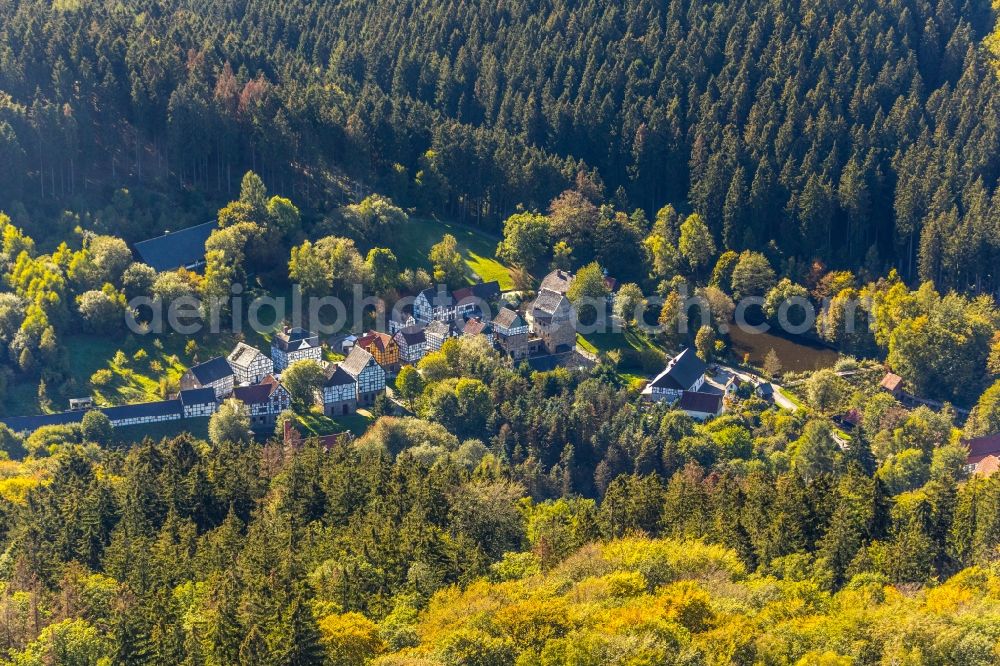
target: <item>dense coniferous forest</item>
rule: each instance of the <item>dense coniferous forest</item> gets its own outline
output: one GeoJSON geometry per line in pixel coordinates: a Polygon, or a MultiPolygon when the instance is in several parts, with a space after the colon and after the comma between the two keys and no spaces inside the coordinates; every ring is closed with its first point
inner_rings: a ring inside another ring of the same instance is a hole
{"type": "Polygon", "coordinates": [[[788,260],[899,270],[905,279],[934,279],[944,287],[996,288],[999,131],[995,66],[984,40],[992,30],[993,14],[987,0],[924,2],[769,2],[481,3],[475,2],[283,3],[67,2],[8,2],[0,10],[0,134],[5,156],[0,181],[4,201],[23,201],[27,211],[86,208],[87,194],[129,185],[148,191],[133,229],[114,230],[129,237],[176,224],[179,209],[200,215],[202,198],[233,194],[240,173],[252,167],[277,189],[317,211],[368,183],[407,206],[493,225],[520,205],[542,209],[581,169],[594,170],[621,207],[653,212],[666,203],[701,213],[727,249],[775,247],[788,260]],[[164,191],[184,206],[164,206],[164,191]]]}
{"type": "Polygon", "coordinates": [[[863,417],[849,447],[839,448],[825,419],[778,412],[752,397],[723,417],[703,425],[669,408],[638,409],[609,373],[514,371],[474,341],[451,345],[423,366],[431,384],[415,405],[422,418],[385,417],[355,442],[336,446],[255,444],[217,415],[210,444],[187,436],[115,449],[98,417],[79,425],[44,427],[22,444],[36,454],[22,463],[5,463],[0,487],[3,545],[0,644],[13,664],[366,664],[520,664],[527,663],[772,664],[989,664],[997,661],[1000,476],[963,478],[964,450],[955,444],[949,413],[905,409],[885,392],[865,390],[851,398],[863,417]]]}

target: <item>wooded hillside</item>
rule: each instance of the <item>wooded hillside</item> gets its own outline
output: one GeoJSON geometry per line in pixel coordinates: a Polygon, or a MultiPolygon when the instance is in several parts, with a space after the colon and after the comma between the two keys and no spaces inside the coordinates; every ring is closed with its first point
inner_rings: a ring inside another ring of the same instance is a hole
{"type": "MultiPolygon", "coordinates": [[[[518,205],[542,208],[582,169],[595,169],[620,207],[643,207],[649,215],[665,203],[702,213],[726,248],[762,247],[773,241],[787,257],[882,271],[895,264],[906,278],[934,278],[943,286],[996,288],[1000,114],[994,66],[982,44],[994,21],[988,1],[795,2],[790,1],[570,3],[560,1],[493,3],[389,0],[377,3],[245,2],[98,2],[11,2],[0,9],[0,139],[6,159],[0,171],[1,200],[58,212],[96,188],[106,192],[124,185],[183,195],[184,208],[199,210],[200,197],[226,198],[246,168],[254,168],[279,190],[318,210],[356,188],[341,176],[386,192],[403,205],[487,223],[504,218],[518,205]]],[[[171,224],[161,201],[152,197],[134,229],[111,230],[128,236],[171,224]]]]}

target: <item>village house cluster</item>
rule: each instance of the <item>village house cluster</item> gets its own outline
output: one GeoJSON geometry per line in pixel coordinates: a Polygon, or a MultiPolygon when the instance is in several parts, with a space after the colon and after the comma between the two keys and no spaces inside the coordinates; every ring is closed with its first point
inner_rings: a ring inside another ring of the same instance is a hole
{"type": "MultiPolygon", "coordinates": [[[[219,401],[232,397],[246,404],[254,428],[273,427],[279,414],[291,405],[291,395],[280,381],[281,373],[297,362],[310,360],[324,367],[325,381],[316,398],[329,416],[353,414],[359,407],[370,407],[380,393],[384,393],[386,386],[386,369],[362,345],[356,345],[340,363],[329,363],[323,359],[323,349],[319,337],[314,333],[299,327],[284,327],[272,340],[270,357],[254,347],[240,342],[227,358],[218,357],[192,367],[181,378],[181,390],[211,389],[219,401]]],[[[365,335],[374,349],[381,333],[365,335]]],[[[383,354],[382,359],[391,365],[392,360],[383,354]]]]}
{"type": "MultiPolygon", "coordinates": [[[[219,356],[194,365],[182,376],[178,396],[165,401],[101,408],[115,427],[210,416],[224,399],[234,398],[245,405],[255,429],[273,428],[280,413],[291,406],[291,395],[281,381],[282,373],[297,361],[312,360],[324,367],[324,379],[315,399],[329,417],[347,416],[372,405],[401,367],[418,363],[426,354],[439,350],[448,338],[482,336],[496,349],[515,361],[571,353],[576,347],[576,314],[567,296],[574,274],[556,269],[544,277],[535,298],[519,308],[499,305],[501,293],[496,280],[455,290],[428,289],[417,295],[411,308],[390,318],[388,332],[370,331],[360,336],[347,336],[338,342],[345,359],[333,364],[323,359],[323,345],[318,335],[301,327],[285,327],[273,336],[269,355],[245,342],[239,342],[227,357],[219,356]]],[[[706,365],[690,350],[684,350],[669,362],[665,370],[649,383],[642,395],[649,400],[668,401],[695,418],[703,420],[723,413],[725,398],[733,393],[739,381],[733,377],[725,387],[706,383],[706,365]]],[[[29,432],[43,426],[79,422],[92,405],[90,400],[73,401],[70,411],[54,414],[5,418],[1,421],[17,432],[29,432]]]]}
{"type": "MultiPolygon", "coordinates": [[[[312,360],[323,366],[325,379],[315,398],[330,417],[353,414],[360,408],[370,407],[386,389],[388,377],[398,372],[402,365],[418,363],[428,353],[440,350],[447,338],[481,336],[516,362],[536,356],[570,353],[576,345],[575,312],[566,295],[574,277],[571,273],[557,269],[544,278],[536,297],[520,311],[502,306],[490,317],[501,297],[500,286],[495,280],[451,291],[442,288],[426,290],[418,294],[411,309],[389,320],[389,332],[370,331],[361,336],[348,336],[340,342],[345,359],[337,363],[326,363],[319,335],[300,327],[285,327],[274,335],[269,355],[242,341],[226,357],[221,356],[196,364],[183,374],[177,396],[169,400],[96,409],[106,414],[114,427],[211,416],[223,400],[234,398],[246,406],[254,429],[273,428],[279,414],[290,407],[291,395],[281,382],[282,373],[297,361],[312,360]]],[[[91,399],[72,400],[70,411],[51,414],[8,417],[0,420],[16,432],[29,433],[43,426],[78,423],[93,406],[91,399]]]]}
{"type": "Polygon", "coordinates": [[[576,314],[567,296],[574,275],[566,271],[554,270],[543,279],[535,298],[519,310],[505,305],[497,308],[491,320],[490,315],[500,296],[499,284],[495,281],[482,283],[450,292],[442,288],[430,288],[417,295],[411,308],[401,312],[394,312],[388,323],[389,333],[399,351],[399,362],[415,363],[427,353],[440,349],[446,339],[452,337],[484,335],[499,350],[517,361],[535,356],[571,353],[576,345],[576,314]]]}
{"type": "MultiPolygon", "coordinates": [[[[369,331],[360,336],[348,335],[336,341],[345,358],[333,364],[324,360],[323,345],[318,335],[301,327],[284,327],[273,336],[269,354],[241,341],[227,354],[194,365],[181,377],[179,393],[170,400],[96,408],[91,398],[72,399],[69,411],[44,415],[7,417],[0,420],[14,431],[28,434],[44,426],[80,423],[87,411],[95,409],[106,415],[114,428],[212,416],[224,400],[232,398],[245,405],[254,430],[272,429],[281,413],[291,407],[291,394],[281,382],[282,373],[298,361],[311,360],[323,366],[324,378],[314,397],[328,417],[346,416],[373,405],[402,366],[416,364],[429,353],[440,350],[448,338],[483,336],[493,347],[516,362],[571,353],[576,347],[576,314],[567,294],[575,276],[559,269],[545,276],[535,297],[520,307],[502,306],[498,282],[482,283],[456,290],[428,289],[417,295],[411,308],[390,318],[387,332],[369,331]]],[[[772,401],[775,387],[763,380],[726,370],[711,374],[708,365],[688,347],[669,360],[664,370],[648,382],[641,394],[644,401],[668,403],[701,422],[723,414],[729,406],[751,394],[772,401]]],[[[989,475],[1000,469],[1000,434],[963,441],[969,450],[966,473],[989,475]]],[[[907,393],[902,377],[889,372],[879,386],[909,407],[920,404],[941,407],[907,393]]],[[[850,430],[855,421],[845,416],[841,425],[850,430]]]]}

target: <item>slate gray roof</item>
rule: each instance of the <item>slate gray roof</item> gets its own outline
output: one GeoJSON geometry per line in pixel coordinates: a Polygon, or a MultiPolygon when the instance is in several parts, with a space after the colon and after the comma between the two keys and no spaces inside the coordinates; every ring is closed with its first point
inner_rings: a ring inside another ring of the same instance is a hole
{"type": "MultiPolygon", "coordinates": [[[[182,411],[181,399],[170,400],[100,408],[98,411],[103,412],[112,422],[131,418],[143,418],[161,416],[181,415],[182,411]]],[[[44,426],[80,423],[87,411],[72,411],[53,414],[2,418],[0,421],[16,432],[34,431],[44,426]]]]}
{"type": "Polygon", "coordinates": [[[406,327],[397,332],[397,335],[401,336],[407,345],[414,345],[426,342],[425,329],[423,326],[415,325],[413,326],[406,327]]]}
{"type": "Polygon", "coordinates": [[[517,328],[525,326],[525,323],[518,313],[506,307],[500,309],[493,321],[495,325],[507,329],[517,328]]]}
{"type": "Polygon", "coordinates": [[[190,368],[190,372],[195,379],[202,385],[207,385],[234,374],[229,362],[224,357],[217,357],[210,360],[190,368]]]}
{"type": "Polygon", "coordinates": [[[432,307],[451,307],[454,303],[454,297],[446,290],[439,291],[437,287],[431,287],[426,289],[418,294],[425,297],[432,307]]]}
{"type": "Polygon", "coordinates": [[[177,398],[181,401],[182,405],[198,405],[205,404],[216,401],[216,397],[214,389],[210,388],[198,388],[194,389],[189,389],[180,391],[177,398]]]}
{"type": "Polygon", "coordinates": [[[173,270],[182,267],[199,265],[204,262],[205,244],[210,235],[218,226],[218,222],[215,220],[136,243],[135,250],[142,261],[158,271],[173,270]]]}
{"type": "Polygon", "coordinates": [[[182,412],[182,405],[179,399],[145,403],[103,408],[100,410],[113,421],[131,418],[141,418],[176,415],[180,416],[182,412]]]}
{"type": "Polygon", "coordinates": [[[574,278],[573,274],[563,270],[557,269],[545,276],[541,282],[540,289],[547,289],[562,294],[566,294],[574,278]]]}
{"type": "Polygon", "coordinates": [[[272,347],[276,347],[286,352],[296,351],[305,346],[303,343],[308,343],[308,346],[313,347],[319,346],[319,340],[317,335],[300,327],[296,327],[287,329],[277,333],[272,342],[272,347]]]}
{"type": "Polygon", "coordinates": [[[331,387],[356,383],[356,378],[343,369],[340,364],[331,364],[325,369],[326,379],[323,385],[331,387]]]}
{"type": "Polygon", "coordinates": [[[373,358],[369,352],[359,346],[355,346],[348,355],[345,360],[338,365],[351,376],[357,378],[373,358]]]}
{"type": "Polygon", "coordinates": [[[565,298],[564,294],[548,289],[542,289],[535,300],[532,307],[543,312],[551,315],[556,313],[565,298]]]}
{"type": "Polygon", "coordinates": [[[665,370],[658,375],[651,383],[652,387],[668,389],[683,390],[689,389],[699,377],[703,375],[707,369],[706,365],[690,348],[686,348],[669,362],[665,370]]]}
{"type": "Polygon", "coordinates": [[[15,416],[0,418],[0,422],[8,426],[13,432],[32,432],[44,426],[55,425],[64,425],[77,423],[81,423],[85,411],[61,412],[63,413],[26,416],[15,416]]]}
{"type": "Polygon", "coordinates": [[[235,364],[245,367],[249,367],[257,358],[264,355],[260,350],[240,341],[228,357],[229,362],[235,364]]]}
{"type": "Polygon", "coordinates": [[[433,336],[442,338],[447,337],[451,334],[452,329],[451,324],[436,320],[429,323],[425,329],[425,336],[433,336]]]}
{"type": "Polygon", "coordinates": [[[716,414],[720,411],[722,403],[722,396],[719,394],[713,394],[700,392],[684,391],[677,405],[679,409],[687,411],[716,414]]]}
{"type": "MultiPolygon", "coordinates": [[[[182,400],[178,398],[170,400],[109,407],[104,407],[97,410],[104,414],[112,421],[119,421],[132,418],[145,418],[163,416],[182,416],[182,400]]],[[[0,419],[0,423],[7,425],[13,432],[32,432],[44,426],[76,424],[81,422],[87,411],[69,411],[53,414],[9,417],[0,419]]],[[[209,401],[214,401],[214,391],[210,389],[203,389],[212,395],[209,401]]]]}

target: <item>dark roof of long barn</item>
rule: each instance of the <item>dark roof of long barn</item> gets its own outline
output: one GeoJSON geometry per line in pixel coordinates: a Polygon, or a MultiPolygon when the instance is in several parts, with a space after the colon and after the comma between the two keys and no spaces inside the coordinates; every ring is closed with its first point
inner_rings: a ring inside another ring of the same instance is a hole
{"type": "Polygon", "coordinates": [[[654,379],[651,385],[657,388],[684,390],[688,390],[707,369],[706,364],[688,347],[671,360],[664,371],[654,379]]]}
{"type": "Polygon", "coordinates": [[[219,225],[215,220],[165,234],[161,236],[135,243],[135,250],[142,261],[158,271],[166,271],[203,263],[205,255],[205,244],[211,234],[219,225]]]}

